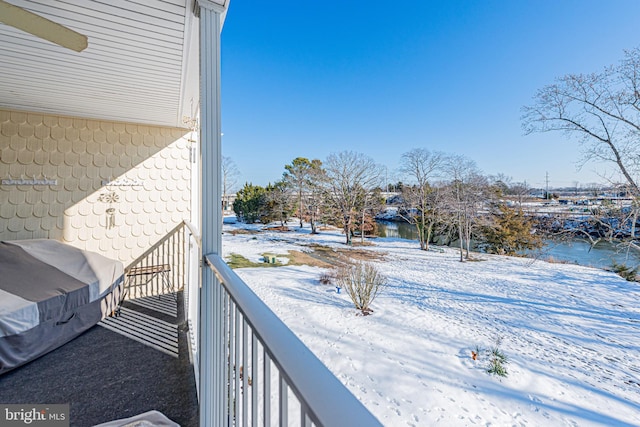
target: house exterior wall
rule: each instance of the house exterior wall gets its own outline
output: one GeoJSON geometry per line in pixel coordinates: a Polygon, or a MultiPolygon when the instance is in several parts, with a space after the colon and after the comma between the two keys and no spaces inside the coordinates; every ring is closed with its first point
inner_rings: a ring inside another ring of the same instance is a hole
{"type": "Polygon", "coordinates": [[[59,240],[122,261],[126,266],[190,215],[190,167],[188,130],[14,111],[0,110],[0,240],[47,238],[59,240]]]}

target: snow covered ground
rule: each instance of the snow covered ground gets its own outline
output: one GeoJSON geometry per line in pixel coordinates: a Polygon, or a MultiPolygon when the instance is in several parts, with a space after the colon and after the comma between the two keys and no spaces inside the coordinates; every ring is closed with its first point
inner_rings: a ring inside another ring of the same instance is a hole
{"type": "MultiPolygon", "coordinates": [[[[456,250],[420,252],[417,242],[378,238],[370,246],[355,248],[385,255],[374,263],[388,278],[388,284],[372,305],[373,315],[358,316],[347,294],[317,281],[324,269],[303,265],[272,268],[243,268],[235,271],[385,426],[639,426],[640,422],[640,284],[627,282],[615,274],[597,269],[476,253],[477,262],[460,263],[456,250]],[[482,351],[478,360],[472,360],[472,351],[491,348],[501,338],[500,350],[508,357],[507,378],[487,374],[488,356],[482,351]]],[[[348,250],[338,229],[310,236],[308,228],[286,232],[264,232],[232,235],[231,230],[245,227],[241,224],[225,224],[223,238],[224,256],[234,253],[260,263],[263,252],[286,255],[288,250],[308,251],[311,243],[348,250]]]]}

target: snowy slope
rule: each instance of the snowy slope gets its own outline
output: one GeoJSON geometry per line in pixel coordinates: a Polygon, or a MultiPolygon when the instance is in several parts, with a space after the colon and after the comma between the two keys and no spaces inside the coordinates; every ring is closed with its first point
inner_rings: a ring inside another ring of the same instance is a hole
{"type": "MultiPolygon", "coordinates": [[[[416,242],[377,238],[367,250],[385,253],[385,259],[375,263],[388,278],[388,285],[373,303],[374,315],[358,316],[347,296],[329,285],[321,285],[317,279],[324,270],[308,266],[286,266],[275,268],[249,268],[235,270],[244,280],[373,413],[386,426],[604,426],[631,426],[640,424],[640,286],[608,272],[590,268],[524,259],[477,254],[481,261],[460,263],[456,251],[447,248],[443,253],[420,251],[416,242]],[[476,362],[470,356],[475,348],[489,349],[498,337],[502,339],[500,348],[509,359],[506,379],[486,373],[488,358],[483,352],[476,362]]],[[[225,224],[223,242],[225,256],[235,252],[259,263],[262,252],[286,254],[289,249],[299,250],[311,242],[345,249],[339,230],[311,236],[308,230],[231,235],[228,231],[243,226],[225,224]]]]}

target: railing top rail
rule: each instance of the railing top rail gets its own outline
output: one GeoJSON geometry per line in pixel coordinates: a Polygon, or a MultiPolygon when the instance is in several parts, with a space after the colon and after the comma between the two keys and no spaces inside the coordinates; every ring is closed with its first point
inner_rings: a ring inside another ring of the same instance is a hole
{"type": "Polygon", "coordinates": [[[202,247],[201,238],[198,231],[195,226],[188,221],[184,220],[183,222],[193,237],[200,248],[202,247]]]}
{"type": "Polygon", "coordinates": [[[315,423],[323,426],[338,427],[350,427],[359,425],[373,427],[382,425],[364,406],[266,305],[218,255],[212,254],[204,257],[240,310],[286,379],[289,385],[303,404],[308,408],[315,423]]]}

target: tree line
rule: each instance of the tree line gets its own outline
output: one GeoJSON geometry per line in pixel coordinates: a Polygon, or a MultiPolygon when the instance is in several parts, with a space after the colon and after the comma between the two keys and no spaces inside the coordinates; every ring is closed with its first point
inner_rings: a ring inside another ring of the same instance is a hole
{"type": "MultiPolygon", "coordinates": [[[[417,148],[401,155],[401,171],[406,182],[393,185],[398,192],[398,215],[415,227],[418,232],[420,249],[428,250],[435,237],[445,235],[459,243],[461,261],[470,258],[471,241],[480,241],[489,252],[511,254],[541,246],[543,238],[533,232],[533,221],[518,207],[510,207],[500,199],[507,193],[516,194],[523,193],[521,184],[509,185],[507,178],[484,176],[472,161],[463,156],[432,152],[423,148],[417,148]]],[[[284,167],[282,179],[265,187],[247,183],[236,194],[234,210],[239,219],[248,223],[279,221],[283,226],[294,216],[302,227],[308,222],[312,233],[318,233],[319,223],[336,225],[343,230],[346,245],[351,245],[356,234],[361,238],[376,233],[375,215],[385,208],[385,200],[382,196],[384,169],[365,154],[347,151],[329,155],[325,161],[298,157],[284,167]]]]}

